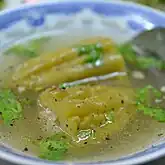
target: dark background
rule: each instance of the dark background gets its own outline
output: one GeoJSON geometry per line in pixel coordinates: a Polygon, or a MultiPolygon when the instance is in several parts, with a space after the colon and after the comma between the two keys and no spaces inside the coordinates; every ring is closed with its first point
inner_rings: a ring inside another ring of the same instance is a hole
{"type": "MultiPolygon", "coordinates": [[[[165,158],[161,158],[161,159],[151,162],[150,162],[146,164],[142,164],[145,165],[165,165],[165,158]]],[[[0,165],[15,165],[17,164],[13,164],[2,161],[0,161],[0,165]]]]}

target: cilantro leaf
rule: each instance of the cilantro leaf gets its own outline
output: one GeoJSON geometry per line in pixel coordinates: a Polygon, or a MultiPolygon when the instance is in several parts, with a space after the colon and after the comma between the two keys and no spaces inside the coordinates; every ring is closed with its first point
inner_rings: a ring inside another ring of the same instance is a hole
{"type": "Polygon", "coordinates": [[[112,123],[115,121],[114,111],[111,110],[106,116],[107,120],[112,123]]]}
{"type": "Polygon", "coordinates": [[[4,6],[5,5],[4,0],[0,0],[0,8],[1,10],[4,6]]]}
{"type": "Polygon", "coordinates": [[[163,61],[150,56],[149,57],[141,56],[137,56],[133,49],[132,48],[130,44],[123,44],[118,47],[118,50],[121,54],[127,63],[128,62],[130,64],[135,66],[140,69],[144,69],[155,68],[161,70],[165,69],[165,62],[163,61]]]}
{"type": "Polygon", "coordinates": [[[23,56],[28,57],[36,57],[37,55],[35,51],[29,48],[25,47],[22,45],[18,45],[16,46],[15,46],[11,48],[7,51],[6,50],[5,54],[8,55],[12,53],[15,55],[23,56]]]}
{"type": "Polygon", "coordinates": [[[21,104],[17,101],[16,96],[11,92],[13,91],[5,89],[0,91],[0,111],[5,124],[9,124],[8,125],[12,123],[13,121],[22,117],[22,108],[21,104]]]}
{"type": "Polygon", "coordinates": [[[151,100],[149,100],[152,95],[156,101],[156,99],[160,99],[162,96],[161,92],[155,88],[150,85],[147,86],[138,90],[136,96],[137,101],[136,102],[137,107],[137,111],[142,112],[143,112],[144,115],[147,115],[151,117],[160,122],[165,122],[165,109],[159,107],[161,106],[157,105],[151,105],[151,100]]]}
{"type": "Polygon", "coordinates": [[[150,94],[155,95],[153,96],[157,99],[160,99],[162,95],[161,92],[152,86],[150,85],[147,86],[138,90],[136,95],[137,99],[137,103],[140,104],[145,104],[150,96],[152,95],[150,94]]]}
{"type": "Polygon", "coordinates": [[[86,130],[81,130],[77,136],[79,136],[77,137],[84,140],[89,138],[89,136],[90,138],[92,134],[92,130],[90,129],[86,130]]]}
{"type": "Polygon", "coordinates": [[[82,55],[91,53],[93,51],[102,52],[103,50],[103,48],[101,44],[99,43],[94,44],[82,45],[81,45],[76,48],[79,55],[82,55]]]}
{"type": "Polygon", "coordinates": [[[165,122],[165,110],[160,108],[157,108],[147,107],[141,104],[139,105],[137,110],[143,112],[145,116],[146,115],[147,115],[151,117],[160,122],[165,122]]]}
{"type": "Polygon", "coordinates": [[[97,61],[100,61],[101,59],[102,53],[98,51],[92,51],[87,57],[85,60],[85,63],[90,63],[94,65],[97,65],[97,61]]]}
{"type": "Polygon", "coordinates": [[[143,69],[156,68],[160,70],[162,70],[164,66],[164,61],[159,60],[153,57],[147,57],[141,56],[136,58],[136,62],[138,67],[139,68],[143,69]]]}
{"type": "Polygon", "coordinates": [[[31,41],[26,44],[21,44],[14,46],[6,51],[5,54],[8,55],[12,54],[20,56],[31,57],[29,58],[38,56],[39,51],[42,47],[48,40],[50,38],[46,37],[42,37],[44,38],[36,39],[35,39],[31,41]]]}
{"type": "Polygon", "coordinates": [[[44,159],[51,160],[59,160],[63,159],[65,155],[69,148],[69,144],[67,140],[65,135],[62,133],[59,133],[55,134],[55,135],[48,138],[44,139],[40,142],[40,155],[39,157],[44,159]]]}
{"type": "Polygon", "coordinates": [[[136,59],[136,55],[133,50],[131,46],[129,45],[131,44],[125,44],[118,46],[118,50],[119,52],[124,58],[128,63],[133,64],[134,63],[136,59]]]}
{"type": "Polygon", "coordinates": [[[97,64],[97,66],[102,64],[101,61],[103,50],[103,48],[101,44],[99,43],[95,43],[97,44],[82,45],[78,46],[76,49],[78,53],[78,55],[86,55],[86,57],[84,61],[86,63],[90,63],[96,66],[97,64]]]}
{"type": "Polygon", "coordinates": [[[64,89],[72,87],[70,86],[72,85],[65,83],[61,84],[59,86],[60,89],[64,89]]]}

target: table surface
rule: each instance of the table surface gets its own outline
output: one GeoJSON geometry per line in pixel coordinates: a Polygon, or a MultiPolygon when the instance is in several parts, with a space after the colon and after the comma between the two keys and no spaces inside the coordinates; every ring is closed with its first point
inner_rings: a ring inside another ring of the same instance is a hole
{"type": "MultiPolygon", "coordinates": [[[[21,1],[22,3],[22,0],[21,0],[6,0],[7,6],[9,8],[15,7],[19,5],[21,1]]],[[[165,165],[165,158],[161,158],[161,159],[151,162],[150,162],[146,164],[143,165],[165,165]]],[[[0,161],[0,165],[15,165],[17,164],[12,164],[8,162],[1,160],[0,161]]],[[[133,0],[131,1],[135,1],[137,0],[133,0]]]]}

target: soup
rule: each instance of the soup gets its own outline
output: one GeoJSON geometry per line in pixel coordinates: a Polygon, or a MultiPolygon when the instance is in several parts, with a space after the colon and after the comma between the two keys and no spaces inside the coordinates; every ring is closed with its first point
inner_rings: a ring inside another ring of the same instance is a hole
{"type": "Polygon", "coordinates": [[[164,87],[158,84],[154,74],[149,70],[152,68],[162,73],[164,68],[164,62],[153,57],[140,57],[136,55],[131,47],[127,44],[117,45],[114,41],[107,37],[101,37],[101,36],[79,40],[79,38],[72,42],[65,42],[61,45],[55,37],[43,37],[38,39],[34,39],[22,44],[13,46],[7,50],[3,52],[2,63],[5,59],[5,65],[1,65],[1,92],[0,90],[1,123],[0,127],[1,133],[1,142],[27,154],[49,160],[60,161],[70,160],[81,161],[91,161],[113,159],[144,149],[151,143],[164,137],[164,124],[165,120],[164,101],[164,87]],[[53,48],[56,44],[56,49],[53,48]]]}

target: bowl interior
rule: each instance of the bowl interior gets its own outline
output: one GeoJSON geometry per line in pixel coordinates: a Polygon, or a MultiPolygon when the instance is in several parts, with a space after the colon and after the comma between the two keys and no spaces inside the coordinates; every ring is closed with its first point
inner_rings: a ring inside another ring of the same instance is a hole
{"type": "MultiPolygon", "coordinates": [[[[54,36],[54,48],[59,47],[63,47],[63,45],[69,45],[81,39],[88,38],[95,36],[103,36],[112,38],[117,43],[122,43],[130,40],[139,33],[144,30],[149,30],[155,27],[165,27],[165,16],[163,13],[154,11],[154,10],[129,3],[125,3],[113,1],[110,2],[97,0],[99,1],[82,1],[78,2],[74,1],[67,1],[43,3],[42,4],[30,5],[9,11],[5,11],[0,14],[0,39],[1,37],[0,47],[1,53],[13,45],[25,42],[30,39],[42,36],[54,36]]],[[[121,141],[120,147],[113,156],[113,153],[110,158],[100,158],[101,162],[123,165],[122,164],[128,165],[133,163],[144,162],[155,158],[165,154],[165,146],[163,138],[156,137],[156,134],[147,132],[144,136],[145,129],[142,137],[137,139],[135,135],[128,139],[121,141]],[[126,142],[127,144],[128,150],[122,149],[126,142]],[[118,150],[122,150],[122,154],[118,154],[118,150]],[[136,144],[137,147],[132,147],[136,144]],[[152,136],[150,140],[147,139],[152,136]],[[146,144],[142,142],[147,141],[146,144]],[[152,155],[152,158],[149,156],[152,155]]],[[[27,155],[26,157],[16,150],[9,147],[2,147],[0,150],[0,157],[21,164],[23,160],[25,164],[39,164],[40,160],[27,155]]],[[[4,70],[8,65],[2,65],[7,59],[1,56],[0,62],[4,70]]],[[[156,131],[165,127],[160,124],[152,131],[156,131]]],[[[42,161],[42,165],[49,163],[46,161],[42,161]]],[[[150,128],[148,122],[148,129],[152,129],[152,125],[150,128]]],[[[17,141],[16,136],[14,141],[17,141]]],[[[136,127],[132,127],[131,129],[136,127]]]]}

